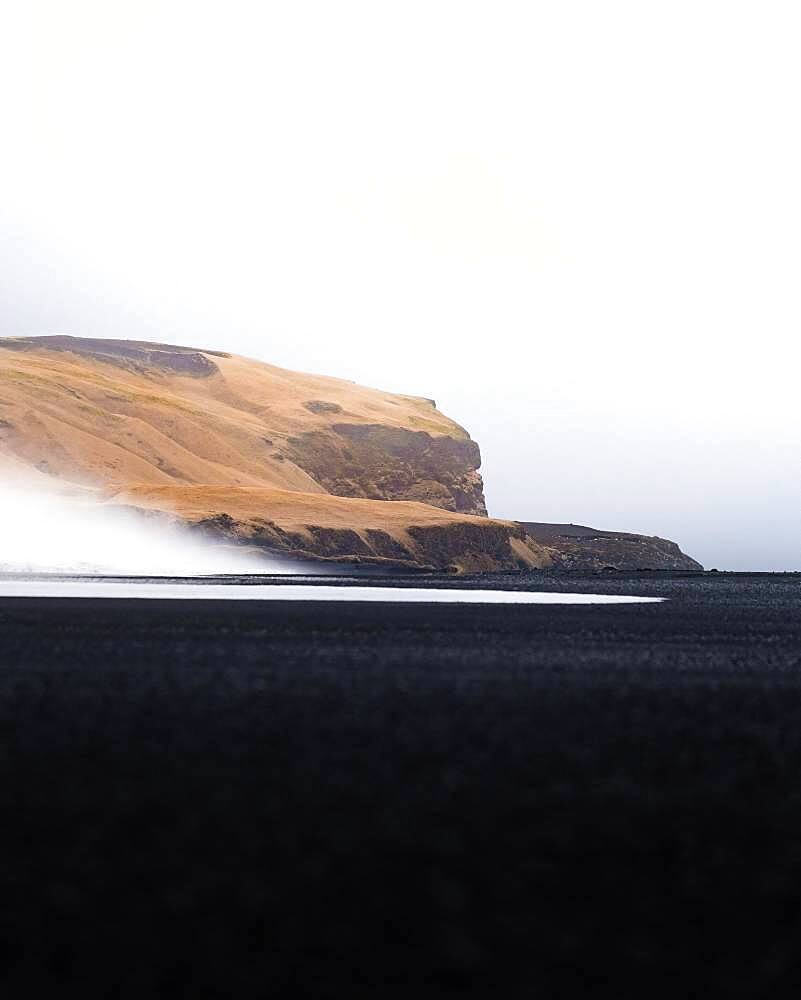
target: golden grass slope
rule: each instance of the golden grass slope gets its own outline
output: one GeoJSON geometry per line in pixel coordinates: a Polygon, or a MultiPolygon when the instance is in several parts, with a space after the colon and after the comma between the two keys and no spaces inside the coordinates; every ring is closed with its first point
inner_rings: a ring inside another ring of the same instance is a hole
{"type": "Polygon", "coordinates": [[[210,531],[271,549],[329,557],[432,565],[438,568],[491,569],[548,563],[548,549],[530,542],[516,525],[468,515],[485,514],[477,448],[465,430],[437,410],[431,400],[379,391],[334,378],[303,374],[227,354],[145,343],[59,338],[0,339],[0,458],[63,480],[99,487],[107,497],[169,512],[210,531]]]}
{"type": "Polygon", "coordinates": [[[37,347],[35,339],[20,341],[27,349],[10,349],[14,340],[0,340],[0,450],[17,455],[60,476],[102,482],[203,483],[270,486],[323,492],[323,488],[291,459],[292,439],[309,432],[330,434],[332,424],[378,424],[464,440],[468,435],[425,400],[381,392],[337,379],[301,374],[237,357],[213,357],[217,371],[202,379],[177,374],[159,363],[125,367],[83,353],[37,347]],[[314,412],[314,403],[328,404],[340,410],[314,412]]]}

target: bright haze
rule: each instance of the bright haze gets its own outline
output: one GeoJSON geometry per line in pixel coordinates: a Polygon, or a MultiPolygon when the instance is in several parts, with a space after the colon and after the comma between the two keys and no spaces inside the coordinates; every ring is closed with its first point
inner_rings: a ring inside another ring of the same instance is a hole
{"type": "Polygon", "coordinates": [[[121,503],[114,505],[103,504],[89,491],[77,487],[69,488],[31,471],[17,472],[2,465],[3,487],[0,491],[0,524],[13,528],[4,532],[0,552],[0,573],[90,574],[148,576],[188,576],[253,573],[287,573],[287,563],[269,559],[256,552],[248,552],[221,545],[212,545],[175,523],[158,518],[151,519],[121,503]]]}
{"type": "Polygon", "coordinates": [[[799,8],[792,2],[502,2],[88,3],[16,3],[3,12],[0,39],[3,155],[0,161],[0,335],[69,334],[158,340],[223,350],[436,399],[482,446],[489,512],[524,520],[566,521],[670,537],[709,567],[801,570],[799,354],[801,243],[799,8]]]}

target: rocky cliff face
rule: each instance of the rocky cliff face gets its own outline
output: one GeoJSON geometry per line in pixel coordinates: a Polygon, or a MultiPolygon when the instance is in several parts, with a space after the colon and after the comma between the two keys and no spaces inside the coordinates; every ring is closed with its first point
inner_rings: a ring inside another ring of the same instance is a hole
{"type": "Polygon", "coordinates": [[[521,522],[529,538],[546,547],[551,551],[554,568],[579,571],[595,571],[607,569],[624,570],[653,570],[698,571],[703,569],[702,565],[683,553],[676,543],[659,537],[600,530],[580,525],[521,522]]]}
{"type": "Polygon", "coordinates": [[[314,430],[288,440],[290,457],[331,493],[338,496],[371,498],[387,500],[416,500],[450,511],[487,516],[482,480],[477,471],[481,463],[479,447],[473,440],[443,436],[434,437],[428,432],[375,424],[334,423],[334,436],[314,430]]]}
{"type": "Polygon", "coordinates": [[[248,487],[139,487],[109,496],[107,502],[147,512],[166,512],[209,538],[295,558],[455,573],[544,568],[552,564],[551,550],[529,537],[518,523],[461,515],[416,502],[383,501],[292,493],[248,487]]]}

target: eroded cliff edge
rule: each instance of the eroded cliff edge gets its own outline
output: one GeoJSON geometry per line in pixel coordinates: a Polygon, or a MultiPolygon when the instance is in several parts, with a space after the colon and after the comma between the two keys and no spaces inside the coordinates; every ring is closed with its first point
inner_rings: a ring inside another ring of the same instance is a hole
{"type": "Polygon", "coordinates": [[[255,488],[185,487],[132,487],[109,498],[111,503],[160,514],[168,513],[206,537],[260,551],[303,559],[455,573],[477,573],[513,569],[543,569],[553,565],[551,550],[527,536],[522,526],[514,522],[460,515],[417,502],[328,497],[255,488]]]}
{"type": "Polygon", "coordinates": [[[634,570],[702,571],[702,565],[683,552],[675,542],[658,537],[602,530],[580,525],[533,522],[520,522],[528,537],[550,550],[553,567],[567,571],[634,570]]]}

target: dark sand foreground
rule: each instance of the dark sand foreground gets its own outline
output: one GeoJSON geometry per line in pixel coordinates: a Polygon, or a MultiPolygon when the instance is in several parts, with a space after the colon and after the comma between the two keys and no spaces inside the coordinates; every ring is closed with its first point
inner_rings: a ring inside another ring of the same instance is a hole
{"type": "Polygon", "coordinates": [[[2,815],[0,873],[4,996],[55,995],[60,987],[108,997],[305,995],[310,997],[445,994],[542,998],[575,996],[774,997],[795,994],[801,960],[801,576],[643,576],[533,581],[532,588],[669,596],[667,604],[602,606],[432,606],[36,600],[0,600],[0,702],[2,815]]]}

